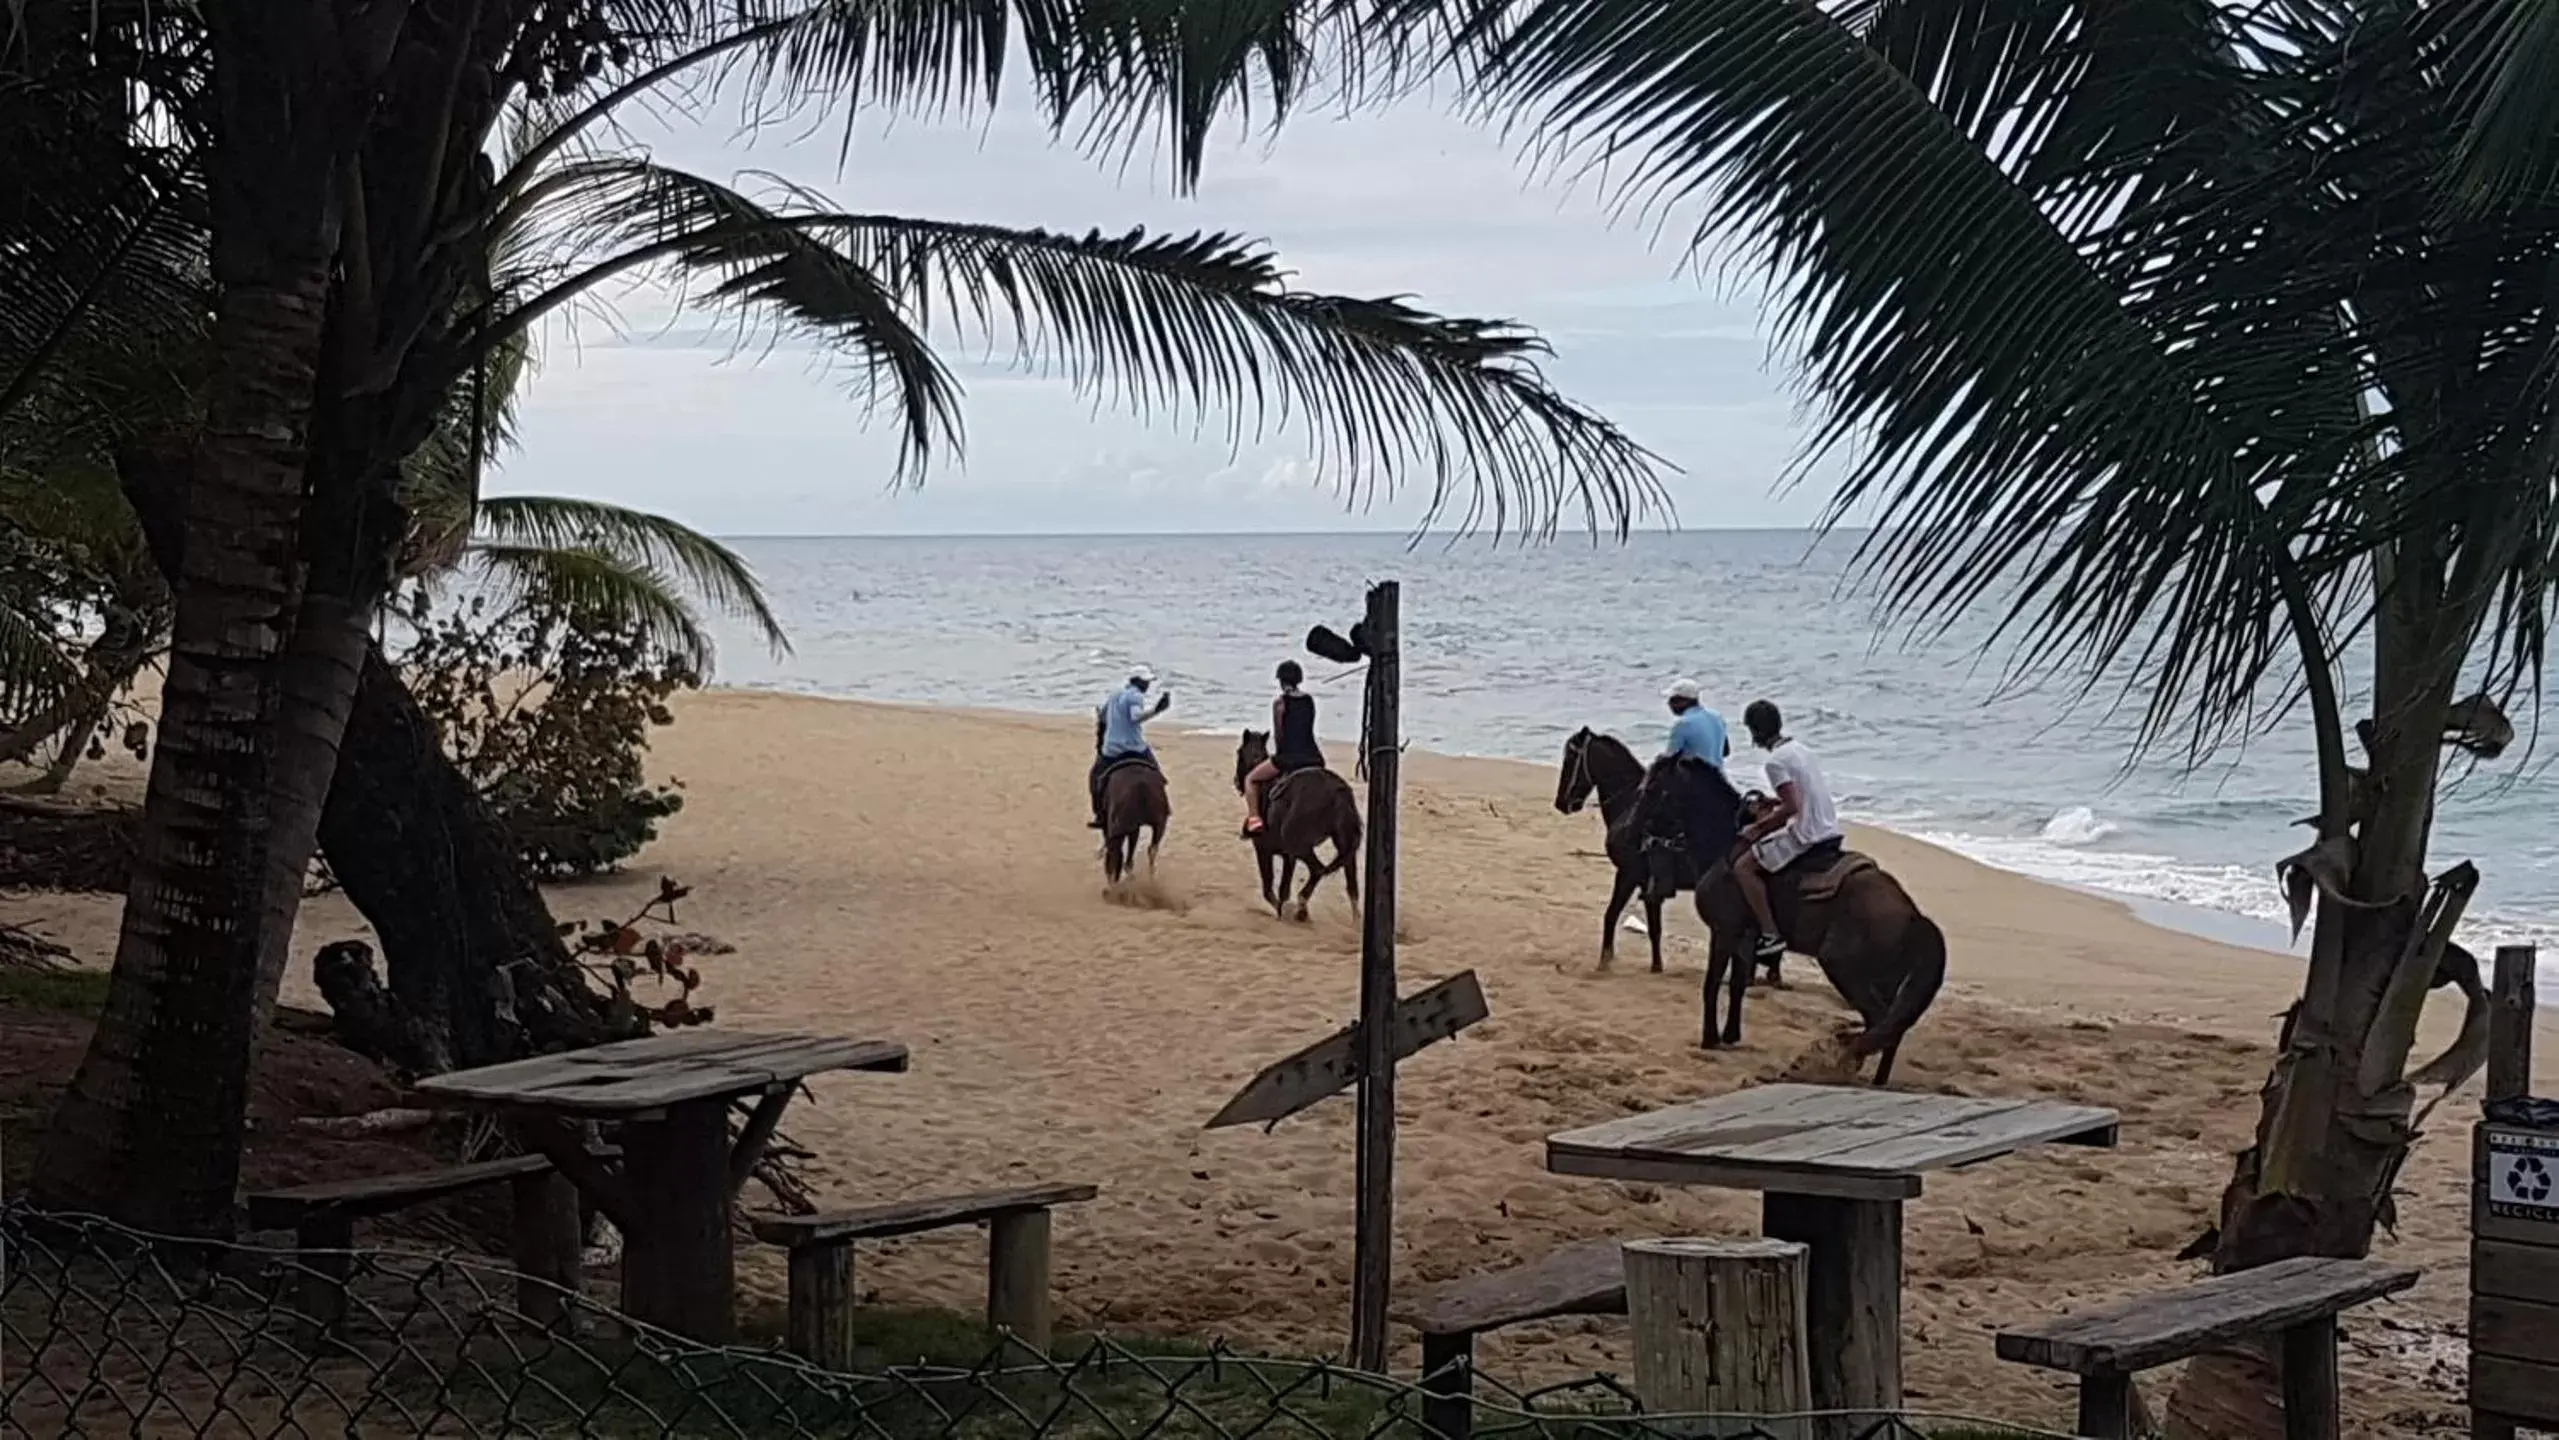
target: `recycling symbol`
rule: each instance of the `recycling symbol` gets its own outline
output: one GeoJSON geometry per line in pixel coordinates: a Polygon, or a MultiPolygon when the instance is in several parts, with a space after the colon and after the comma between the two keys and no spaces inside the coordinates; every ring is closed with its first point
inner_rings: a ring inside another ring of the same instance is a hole
{"type": "Polygon", "coordinates": [[[2515,1198],[2527,1203],[2543,1203],[2550,1199],[2553,1189],[2553,1181],[2548,1167],[2540,1156],[2527,1154],[2514,1158],[2506,1174],[2506,1187],[2515,1198]]]}

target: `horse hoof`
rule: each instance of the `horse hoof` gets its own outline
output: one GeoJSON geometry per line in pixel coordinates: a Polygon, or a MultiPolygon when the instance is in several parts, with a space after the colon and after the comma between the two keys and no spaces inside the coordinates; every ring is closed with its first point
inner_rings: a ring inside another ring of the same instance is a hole
{"type": "Polygon", "coordinates": [[[1710,1034],[1702,1037],[1700,1048],[1706,1050],[1715,1050],[1723,1048],[1723,1044],[1717,1036],[1710,1034]]]}

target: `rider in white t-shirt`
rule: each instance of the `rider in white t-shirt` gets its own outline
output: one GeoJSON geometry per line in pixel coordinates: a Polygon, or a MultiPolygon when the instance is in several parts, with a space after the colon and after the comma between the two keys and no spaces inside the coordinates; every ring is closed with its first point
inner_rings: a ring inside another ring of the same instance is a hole
{"type": "Polygon", "coordinates": [[[1838,854],[1844,835],[1826,779],[1808,747],[1786,735],[1777,706],[1765,699],[1752,702],[1744,712],[1745,725],[1754,743],[1768,752],[1765,767],[1775,798],[1743,834],[1751,846],[1732,869],[1757,924],[1756,959],[1772,960],[1784,955],[1785,943],[1771,912],[1765,877],[1782,874],[1809,858],[1816,860],[1838,854]]]}

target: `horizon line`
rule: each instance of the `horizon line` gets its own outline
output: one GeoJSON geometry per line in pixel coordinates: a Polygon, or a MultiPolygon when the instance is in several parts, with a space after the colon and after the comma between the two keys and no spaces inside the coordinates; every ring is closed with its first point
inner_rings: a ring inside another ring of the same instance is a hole
{"type": "MultiPolygon", "coordinates": [[[[1531,538],[1515,529],[1497,534],[1485,527],[1474,531],[1432,530],[1417,533],[1401,528],[1317,530],[1157,530],[759,532],[723,532],[713,537],[723,541],[769,540],[1150,539],[1185,538],[1222,539],[1351,538],[1402,537],[1411,542],[1489,540],[1508,544],[1531,538]]],[[[1726,535],[1803,535],[1819,533],[1820,527],[1809,525],[1705,526],[1670,529],[1637,528],[1624,538],[1629,541],[1639,536],[1726,535]]],[[[1557,530],[1548,543],[1562,543],[1572,539],[1615,540],[1614,535],[1595,535],[1586,530],[1557,530]]],[[[1831,533],[1858,533],[1871,526],[1835,526],[1831,533]]]]}

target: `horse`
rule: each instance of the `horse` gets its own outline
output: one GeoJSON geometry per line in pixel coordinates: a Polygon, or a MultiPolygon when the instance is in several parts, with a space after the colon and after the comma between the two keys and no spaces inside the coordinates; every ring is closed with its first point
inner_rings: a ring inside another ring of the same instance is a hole
{"type": "MultiPolygon", "coordinates": [[[[1947,959],[1944,935],[1892,876],[1868,857],[1844,851],[1831,865],[1809,874],[1768,877],[1771,910],[1792,951],[1813,956],[1826,977],[1860,1017],[1864,1027],[1848,1045],[1852,1060],[1879,1056],[1874,1085],[1887,1084],[1901,1039],[1920,1020],[1943,984],[1947,959]]],[[[1751,969],[1742,947],[1756,923],[1731,869],[1740,831],[1754,810],[1714,768],[1664,758],[1649,770],[1634,806],[1633,824],[1650,837],[1680,831],[1702,876],[1695,888],[1696,909],[1713,936],[1704,989],[1703,1047],[1739,1045],[1745,984],[1751,969]],[[1728,1013],[1719,1029],[1717,990],[1729,978],[1728,1013]]]]}
{"type": "MultiPolygon", "coordinates": [[[[1339,870],[1355,916],[1360,903],[1357,868],[1363,830],[1355,795],[1349,783],[1327,768],[1309,767],[1285,772],[1270,781],[1262,800],[1263,827],[1252,834],[1263,896],[1280,918],[1308,921],[1308,900],[1323,876],[1339,870]],[[1286,895],[1300,861],[1308,867],[1308,877],[1292,908],[1286,895]],[[1335,854],[1329,862],[1318,860],[1315,847],[1330,839],[1335,854]],[[1273,883],[1273,856],[1280,860],[1277,888],[1273,883]]],[[[1250,771],[1269,756],[1269,733],[1245,729],[1237,751],[1235,783],[1240,796],[1250,771]]]]}
{"type": "MultiPolygon", "coordinates": [[[[1606,851],[1614,869],[1614,883],[1603,921],[1599,969],[1609,970],[1615,959],[1615,939],[1627,903],[1640,892],[1643,899],[1653,972],[1662,973],[1661,909],[1665,900],[1694,888],[1698,872],[1684,844],[1647,843],[1647,837],[1632,823],[1637,796],[1645,778],[1645,767],[1621,741],[1584,727],[1568,738],[1563,753],[1554,805],[1559,814],[1578,814],[1596,792],[1603,818],[1606,851]]],[[[1778,960],[1763,961],[1767,985],[1784,988],[1778,960]]]]}
{"type": "MultiPolygon", "coordinates": [[[[1115,885],[1134,871],[1139,831],[1147,830],[1146,864],[1151,875],[1171,811],[1167,778],[1155,761],[1142,756],[1125,759],[1105,771],[1102,779],[1101,812],[1104,820],[1102,854],[1106,885],[1115,885]]],[[[1099,756],[1106,722],[1098,710],[1095,723],[1095,754],[1099,756]]]]}

